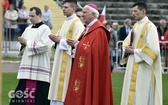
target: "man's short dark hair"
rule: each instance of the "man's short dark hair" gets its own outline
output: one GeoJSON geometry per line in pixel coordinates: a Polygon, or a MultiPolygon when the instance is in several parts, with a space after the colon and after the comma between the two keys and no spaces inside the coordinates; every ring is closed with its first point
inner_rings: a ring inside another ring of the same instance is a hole
{"type": "Polygon", "coordinates": [[[63,4],[68,3],[66,2],[71,3],[72,8],[73,7],[77,7],[77,1],[75,0],[63,0],[63,4]]]}
{"type": "Polygon", "coordinates": [[[111,28],[112,26],[111,22],[108,21],[105,25],[105,26],[110,25],[111,28]]]}
{"type": "Polygon", "coordinates": [[[81,12],[82,10],[82,8],[77,8],[75,12],[81,12]]]}
{"type": "Polygon", "coordinates": [[[145,9],[147,13],[147,6],[145,2],[141,1],[134,3],[132,7],[138,6],[138,9],[141,10],[145,9]]]}
{"type": "Polygon", "coordinates": [[[41,11],[41,9],[37,7],[33,7],[29,9],[31,10],[29,11],[31,11],[35,10],[36,12],[37,17],[38,15],[42,14],[41,11]]]}

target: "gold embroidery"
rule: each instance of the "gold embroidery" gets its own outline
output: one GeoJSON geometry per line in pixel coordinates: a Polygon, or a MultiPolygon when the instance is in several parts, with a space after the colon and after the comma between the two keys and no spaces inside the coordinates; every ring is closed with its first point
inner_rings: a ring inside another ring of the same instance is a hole
{"type": "Polygon", "coordinates": [[[90,46],[89,44],[89,40],[87,43],[88,44],[82,44],[86,47],[83,48],[85,49],[90,46]]]}
{"type": "Polygon", "coordinates": [[[78,92],[80,90],[80,86],[81,84],[80,79],[79,81],[78,79],[74,81],[74,84],[73,91],[78,92]]]}
{"type": "MultiPolygon", "coordinates": [[[[72,34],[72,29],[70,29],[69,32],[70,33],[72,34]]],[[[68,38],[73,38],[71,36],[68,38]]]]}
{"type": "Polygon", "coordinates": [[[84,56],[80,56],[79,58],[79,62],[78,67],[82,69],[85,65],[85,57],[84,56]]]}
{"type": "MultiPolygon", "coordinates": [[[[62,60],[61,68],[60,72],[59,83],[58,84],[57,99],[55,100],[62,101],[63,95],[63,91],[65,79],[65,76],[67,68],[68,62],[67,61],[69,57],[69,56],[66,51],[63,51],[62,60]]],[[[75,19],[75,21],[74,19],[70,26],[68,30],[68,32],[66,38],[67,39],[72,39],[73,31],[72,31],[74,27],[76,22],[81,21],[79,19],[75,19]]]]}
{"type": "Polygon", "coordinates": [[[146,46],[143,48],[142,47],[142,51],[148,55],[149,56],[155,61],[157,56],[156,56],[155,52],[154,52],[149,48],[146,46]]]}
{"type": "Polygon", "coordinates": [[[143,34],[142,35],[141,33],[140,38],[143,39],[143,34]]]}

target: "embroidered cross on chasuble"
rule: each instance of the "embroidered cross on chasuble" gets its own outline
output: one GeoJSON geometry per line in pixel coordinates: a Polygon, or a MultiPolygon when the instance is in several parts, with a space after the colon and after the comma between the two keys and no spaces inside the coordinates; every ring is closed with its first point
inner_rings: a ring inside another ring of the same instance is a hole
{"type": "Polygon", "coordinates": [[[113,105],[111,99],[112,101],[111,88],[111,83],[110,66],[109,53],[108,44],[108,40],[110,36],[110,34],[102,25],[99,21],[96,21],[93,26],[90,27],[86,34],[83,33],[79,39],[79,41],[75,55],[75,57],[71,71],[70,79],[68,89],[65,100],[64,104],[67,105],[113,105]],[[107,91],[104,91],[103,87],[107,87],[106,88],[107,91]],[[95,88],[95,87],[99,87],[100,88],[95,88]],[[97,99],[101,99],[102,100],[97,100],[97,99]]]}
{"type": "Polygon", "coordinates": [[[88,49],[86,48],[90,46],[89,44],[89,40],[86,45],[85,42],[83,45],[85,46],[84,49],[88,49]]]}

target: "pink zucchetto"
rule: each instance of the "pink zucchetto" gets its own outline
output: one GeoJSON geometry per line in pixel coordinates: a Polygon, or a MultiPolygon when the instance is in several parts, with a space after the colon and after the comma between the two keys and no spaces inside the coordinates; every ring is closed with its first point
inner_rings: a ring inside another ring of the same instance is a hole
{"type": "Polygon", "coordinates": [[[98,9],[96,5],[92,3],[86,5],[84,6],[90,8],[91,11],[97,14],[96,16],[98,19],[99,14],[98,9]]]}
{"type": "Polygon", "coordinates": [[[97,10],[98,10],[97,6],[94,4],[88,4],[88,6],[89,6],[97,10]]]}

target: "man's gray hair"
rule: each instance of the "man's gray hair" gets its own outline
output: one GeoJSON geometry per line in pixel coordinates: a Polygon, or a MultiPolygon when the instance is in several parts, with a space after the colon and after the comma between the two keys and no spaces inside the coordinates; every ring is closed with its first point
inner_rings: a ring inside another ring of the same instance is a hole
{"type": "Polygon", "coordinates": [[[100,17],[99,16],[99,12],[95,9],[87,5],[84,6],[88,8],[89,8],[91,12],[92,12],[96,14],[96,18],[100,17]]]}
{"type": "Polygon", "coordinates": [[[131,19],[127,19],[123,22],[126,24],[127,22],[131,22],[131,19]]]}
{"type": "Polygon", "coordinates": [[[160,23],[165,22],[167,21],[165,19],[161,19],[160,22],[160,23]]]}

